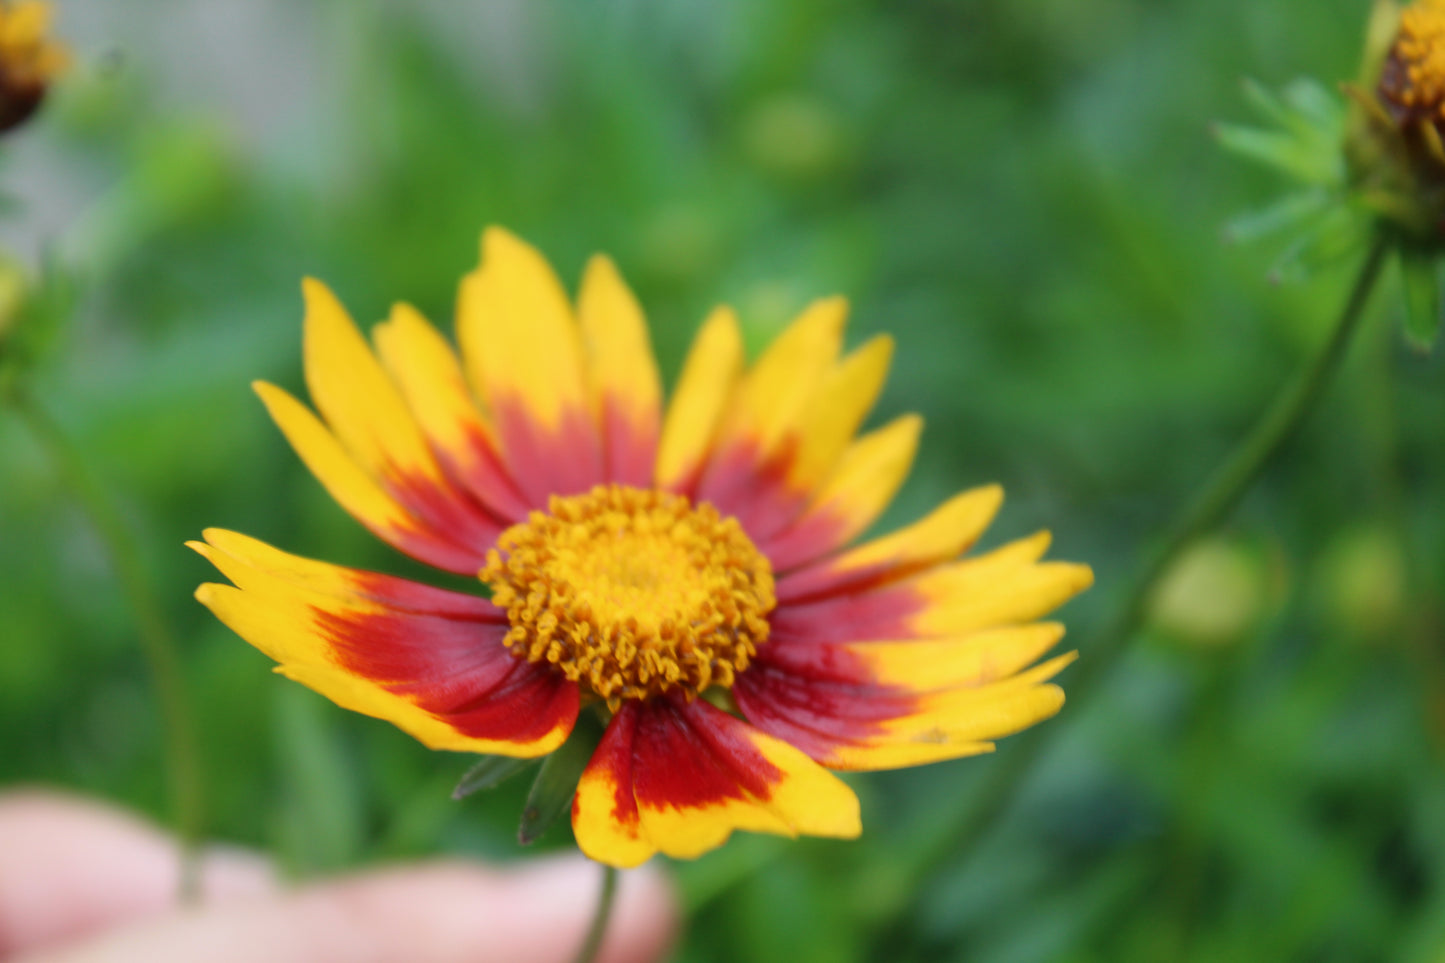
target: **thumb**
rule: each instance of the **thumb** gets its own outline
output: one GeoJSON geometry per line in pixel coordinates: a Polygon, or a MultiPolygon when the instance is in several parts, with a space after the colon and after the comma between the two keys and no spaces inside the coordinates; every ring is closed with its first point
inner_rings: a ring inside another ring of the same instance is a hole
{"type": "MultiPolygon", "coordinates": [[[[369,874],[252,902],[178,912],[14,963],[162,963],[203,960],[219,963],[445,963],[566,963],[580,947],[601,886],[601,868],[574,857],[536,861],[507,871],[449,863],[369,874]]],[[[658,872],[645,870],[624,874],[600,959],[606,963],[639,963],[659,959],[671,942],[675,913],[671,892],[658,872]]]]}

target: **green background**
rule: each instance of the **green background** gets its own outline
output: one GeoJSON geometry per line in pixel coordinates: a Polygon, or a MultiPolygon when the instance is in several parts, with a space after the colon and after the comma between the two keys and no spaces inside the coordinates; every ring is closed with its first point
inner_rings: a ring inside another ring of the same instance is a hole
{"type": "MultiPolygon", "coordinates": [[[[1363,0],[1092,0],[861,2],[390,3],[331,0],[255,5],[191,5],[96,0],[60,5],[80,62],[37,123],[0,141],[0,186],[12,201],[0,238],[22,259],[47,250],[77,290],[76,308],[35,377],[36,389],[118,499],[179,638],[204,756],[210,833],[272,850],[298,875],[445,851],[510,861],[525,779],[458,805],[447,794],[469,761],[428,751],[383,723],[348,714],[286,681],[190,598],[213,571],[181,544],[212,524],[243,531],[300,554],[407,575],[424,574],[351,521],[304,471],[246,386],[257,377],[300,390],[300,277],[323,277],[364,322],[404,299],[444,322],[484,224],[505,224],[546,251],[570,285],[593,250],[612,254],[645,304],[669,382],[701,317],[717,301],[739,308],[755,351],[808,299],[838,291],[853,300],[850,345],[882,330],[897,336],[897,363],[874,422],[916,409],[928,422],[918,466],[885,525],[908,521],[959,488],[997,480],[1010,496],[987,544],[1049,527],[1056,557],[1093,564],[1098,586],[1062,612],[1081,654],[1169,517],[1324,336],[1351,275],[1351,256],[1298,283],[1267,280],[1281,244],[1226,245],[1222,225],[1282,186],[1215,148],[1208,124],[1250,119],[1238,82],[1353,76],[1367,9],[1363,0]]],[[[692,916],[679,959],[773,961],[1441,960],[1445,954],[1445,365],[1400,346],[1397,279],[1390,273],[1340,379],[1218,536],[1190,558],[1098,698],[1047,723],[1057,738],[1003,818],[916,901],[900,941],[875,937],[900,871],[961,814],[1000,756],[857,779],[866,831],[857,843],[740,838],[696,863],[672,865],[692,916]]],[[[48,782],[166,815],[159,721],[129,612],[101,543],[20,421],[0,411],[0,784],[48,782]]],[[[560,826],[542,847],[571,845],[560,826]]]]}

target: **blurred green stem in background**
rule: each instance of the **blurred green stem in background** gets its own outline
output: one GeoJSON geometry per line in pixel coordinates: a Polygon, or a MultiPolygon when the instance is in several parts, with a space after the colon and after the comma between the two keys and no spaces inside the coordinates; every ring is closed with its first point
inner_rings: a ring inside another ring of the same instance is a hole
{"type": "MultiPolygon", "coordinates": [[[[1392,246],[1388,235],[1377,234],[1326,343],[1301,374],[1281,393],[1177,517],[1149,561],[1130,584],[1119,612],[1081,650],[1078,669],[1066,686],[1071,711],[1077,713],[1095,693],[1141,626],[1151,596],[1159,581],[1186,548],[1221,522],[1249,489],[1271,458],[1298,430],[1335,373],[1362,318],[1392,246]]],[[[892,941],[905,934],[904,920],[913,912],[918,895],[930,889],[960,854],[972,849],[1004,809],[1062,727],[1045,725],[1018,735],[999,758],[972,803],[906,871],[891,913],[885,915],[885,939],[892,941]]]]}
{"type": "Polygon", "coordinates": [[[615,867],[604,864],[602,884],[597,905],[587,933],[576,959],[576,963],[593,963],[599,953],[607,928],[615,898],[619,872],[615,867]]]}
{"type": "Polygon", "coordinates": [[[110,496],[88,468],[82,454],[22,381],[7,384],[0,396],[27,425],[53,463],[62,481],[85,511],[108,552],[135,619],[136,629],[149,667],[164,726],[173,816],[181,848],[178,899],[184,903],[194,902],[200,897],[199,858],[203,813],[202,781],[195,732],[173,635],[147,579],[139,548],[110,496]]]}

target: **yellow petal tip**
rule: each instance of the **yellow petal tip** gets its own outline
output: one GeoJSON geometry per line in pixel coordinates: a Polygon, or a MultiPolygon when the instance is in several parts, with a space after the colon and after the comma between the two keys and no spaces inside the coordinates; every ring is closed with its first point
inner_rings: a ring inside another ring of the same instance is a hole
{"type": "Polygon", "coordinates": [[[503,254],[509,249],[528,249],[529,245],[518,236],[505,228],[491,224],[483,230],[481,241],[482,259],[486,260],[489,255],[503,254]]]}
{"type": "Polygon", "coordinates": [[[302,279],[302,294],[308,309],[318,306],[316,302],[325,301],[336,301],[334,294],[326,283],[314,277],[307,276],[302,279]]]}
{"type": "Polygon", "coordinates": [[[611,257],[602,253],[596,253],[589,258],[584,271],[584,277],[595,272],[604,272],[616,275],[620,275],[615,263],[611,257]]]}

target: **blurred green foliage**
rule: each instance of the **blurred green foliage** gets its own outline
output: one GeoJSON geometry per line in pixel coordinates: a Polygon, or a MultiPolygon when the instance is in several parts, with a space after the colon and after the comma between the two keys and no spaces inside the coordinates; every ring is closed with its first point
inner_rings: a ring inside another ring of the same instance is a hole
{"type": "MultiPolygon", "coordinates": [[[[58,160],[84,200],[54,242],[74,284],[75,315],[37,375],[38,388],[119,497],[180,635],[204,748],[211,833],[273,850],[297,874],[446,850],[511,860],[527,779],[455,803],[449,796],[470,760],[429,751],[384,724],[346,713],[285,681],[189,598],[210,568],[181,545],[210,524],[238,529],[305,556],[431,578],[346,518],[299,465],[246,386],[258,376],[299,388],[300,276],[324,277],[362,320],[405,298],[443,322],[483,224],[502,223],[542,247],[572,282],[594,249],[612,253],[648,308],[664,371],[673,376],[696,324],[716,301],[738,306],[756,348],[810,297],[840,291],[854,299],[853,342],[887,329],[900,343],[880,418],[918,409],[929,421],[917,470],[885,525],[907,520],[962,486],[999,480],[1011,496],[990,542],[1052,527],[1058,556],[1093,563],[1099,587],[1063,613],[1076,640],[1098,623],[1163,522],[1325,332],[1349,269],[1278,287],[1264,279],[1278,250],[1222,243],[1225,223],[1281,186],[1214,149],[1209,122],[1246,118],[1241,77],[1276,88],[1305,73],[1329,83],[1355,72],[1365,1],[1002,0],[505,3],[472,17],[448,5],[313,0],[288,5],[291,34],[256,52],[254,70],[311,78],[282,125],[260,134],[203,95],[178,112],[156,68],[164,40],[97,49],[23,138],[58,160]]],[[[798,963],[876,959],[1056,961],[1437,960],[1445,953],[1445,365],[1397,346],[1398,291],[1388,292],[1322,407],[1241,508],[1202,569],[1171,584],[1170,605],[1093,706],[1046,724],[1067,729],[1004,821],[923,900],[910,947],[868,947],[900,863],[967,802],[991,758],[856,779],[867,829],[857,844],[747,837],[676,872],[694,916],[680,959],[798,963]],[[1222,623],[1198,612],[1246,604],[1222,623]]],[[[49,781],[166,814],[158,719],[129,615],[100,543],[21,424],[0,413],[0,783],[49,781]]],[[[28,197],[4,164],[0,179],[23,213],[28,197]]],[[[114,0],[144,22],[156,3],[114,0]]],[[[560,826],[541,845],[569,844],[560,826]]]]}

